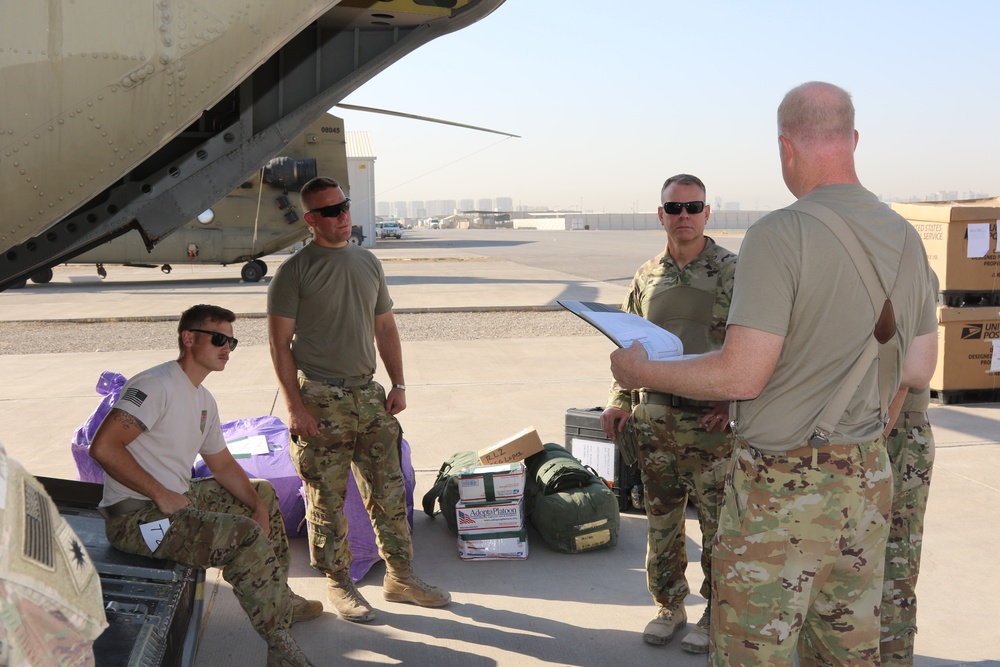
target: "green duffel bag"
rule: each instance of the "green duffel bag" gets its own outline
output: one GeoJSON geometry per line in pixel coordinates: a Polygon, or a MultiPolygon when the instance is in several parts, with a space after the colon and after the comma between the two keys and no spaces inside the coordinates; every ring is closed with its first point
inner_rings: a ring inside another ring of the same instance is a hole
{"type": "Polygon", "coordinates": [[[458,534],[456,511],[456,506],[460,499],[458,476],[464,469],[481,465],[476,451],[461,451],[452,455],[442,464],[434,484],[428,492],[423,496],[422,503],[423,509],[427,515],[433,518],[435,514],[435,501],[438,504],[448,526],[453,533],[458,534]]]}
{"type": "Polygon", "coordinates": [[[620,514],[617,500],[610,488],[593,471],[586,467],[561,446],[554,443],[545,443],[545,451],[527,458],[526,504],[529,520],[542,538],[552,548],[563,553],[577,553],[616,545],[620,526],[620,514]]]}

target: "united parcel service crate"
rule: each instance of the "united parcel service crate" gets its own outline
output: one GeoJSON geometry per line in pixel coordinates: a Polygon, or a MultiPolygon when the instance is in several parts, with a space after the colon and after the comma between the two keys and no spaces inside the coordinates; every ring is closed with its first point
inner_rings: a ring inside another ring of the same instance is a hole
{"type": "Polygon", "coordinates": [[[939,353],[938,364],[930,383],[932,395],[942,403],[967,402],[971,400],[997,400],[1000,396],[1000,373],[990,372],[994,341],[1000,341],[1000,307],[956,308],[938,307],[939,333],[939,353]]]}
{"type": "Polygon", "coordinates": [[[601,416],[603,408],[595,407],[588,409],[571,408],[567,410],[565,419],[566,437],[566,449],[584,464],[591,467],[605,480],[611,484],[621,511],[632,510],[631,489],[641,482],[638,465],[626,466],[623,462],[617,447],[613,441],[608,440],[601,427],[601,416]]]}
{"type": "Polygon", "coordinates": [[[997,222],[1000,217],[1000,198],[990,198],[944,202],[893,203],[892,208],[913,224],[921,237],[930,263],[940,280],[941,303],[952,306],[969,305],[996,305],[1000,287],[1000,254],[997,250],[997,222]],[[969,225],[988,225],[988,246],[984,255],[969,258],[969,225]]]}

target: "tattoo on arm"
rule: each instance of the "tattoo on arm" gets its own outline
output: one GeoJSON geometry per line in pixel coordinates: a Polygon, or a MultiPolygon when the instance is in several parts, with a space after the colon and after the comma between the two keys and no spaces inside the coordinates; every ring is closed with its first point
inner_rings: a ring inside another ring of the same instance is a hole
{"type": "Polygon", "coordinates": [[[109,417],[119,423],[125,430],[130,430],[134,428],[144,432],[147,430],[146,426],[139,420],[132,415],[120,409],[112,408],[109,417]]]}

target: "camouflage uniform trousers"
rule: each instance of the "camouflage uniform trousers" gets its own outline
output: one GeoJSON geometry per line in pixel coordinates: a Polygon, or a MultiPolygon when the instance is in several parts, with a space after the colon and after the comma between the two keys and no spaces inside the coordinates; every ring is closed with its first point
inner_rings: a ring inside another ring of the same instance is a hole
{"type": "Polygon", "coordinates": [[[412,558],[412,543],[406,512],[405,486],[400,454],[402,433],[398,420],[386,411],[384,388],[377,382],[354,388],[340,388],[299,377],[301,394],[307,408],[318,424],[320,436],[293,442],[290,449],[294,466],[306,485],[311,565],[326,575],[346,574],[353,559],[347,539],[348,525],[343,510],[349,472],[352,468],[361,497],[370,516],[380,555],[383,559],[410,562],[412,558]]]}
{"type": "Polygon", "coordinates": [[[284,524],[275,492],[270,482],[263,480],[250,480],[268,508],[270,534],[266,537],[260,526],[251,517],[251,509],[238,500],[213,478],[194,479],[185,495],[192,504],[169,517],[170,526],[156,550],[151,553],[138,526],[166,517],[153,503],[146,509],[106,520],[106,537],[114,547],[125,552],[171,560],[195,568],[217,567],[221,569],[224,579],[231,584],[239,602],[257,632],[265,639],[278,630],[290,628],[292,613],[291,592],[287,584],[290,557],[284,524]]]}
{"type": "Polygon", "coordinates": [[[912,667],[914,660],[914,641],[917,607],[915,591],[919,570],[924,522],[934,457],[934,440],[925,412],[907,412],[901,414],[887,441],[887,448],[893,470],[894,493],[892,505],[891,524],[886,551],[885,572],[882,593],[881,628],[881,660],[883,666],[912,667]]]}
{"type": "Polygon", "coordinates": [[[718,513],[726,470],[733,446],[729,433],[710,433],[699,423],[704,413],[696,408],[677,408],[641,403],[634,410],[640,453],[640,468],[648,526],[646,567],[648,588],[655,602],[662,607],[673,608],[682,605],[690,589],[685,575],[688,562],[685,531],[685,512],[688,495],[695,499],[702,536],[701,565],[705,577],[699,592],[706,600],[710,600],[711,564],[712,545],[718,526],[718,513]]]}
{"type": "Polygon", "coordinates": [[[817,665],[879,665],[879,609],[892,489],[891,470],[882,437],[874,441],[852,445],[825,446],[814,453],[808,445],[786,453],[764,453],[738,441],[728,475],[713,555],[711,662],[716,667],[792,665],[796,650],[801,667],[817,665]]]}

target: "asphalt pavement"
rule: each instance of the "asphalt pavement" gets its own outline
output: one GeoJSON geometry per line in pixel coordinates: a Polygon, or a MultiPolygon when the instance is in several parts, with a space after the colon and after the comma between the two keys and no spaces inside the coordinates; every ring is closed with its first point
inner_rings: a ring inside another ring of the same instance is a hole
{"type": "MultiPolygon", "coordinates": [[[[526,561],[463,562],[458,558],[454,538],[441,520],[422,514],[419,503],[442,461],[455,451],[484,447],[533,426],[544,441],[565,442],[565,410],[603,405],[609,381],[608,358],[613,344],[597,333],[588,336],[464,341],[445,340],[404,343],[408,407],[400,416],[417,475],[414,537],[416,570],[421,578],[452,591],[453,603],[438,610],[384,602],[380,592],[383,567],[377,564],[358,586],[378,613],[374,623],[359,625],[340,621],[330,607],[321,618],[294,626],[294,634],[316,665],[573,665],[582,667],[627,664],[705,665],[706,658],[681,652],[678,640],[660,649],[643,644],[640,633],[655,611],[644,584],[645,517],[635,513],[623,513],[619,542],[614,548],[574,555],[555,553],[531,531],[526,561]]],[[[375,252],[383,261],[397,311],[556,308],[558,298],[618,304],[637,265],[663,248],[662,232],[422,230],[379,242],[375,252]]],[[[937,451],[918,593],[920,609],[916,665],[1000,665],[1000,634],[992,602],[1000,598],[1000,576],[997,572],[1000,453],[997,404],[931,406],[937,451]]],[[[175,317],[194,302],[218,303],[246,317],[263,315],[267,282],[240,283],[238,266],[210,267],[176,265],[169,276],[148,268],[108,267],[108,278],[100,280],[91,266],[60,266],[51,283],[0,293],[0,321],[79,321],[175,317]]],[[[0,356],[5,382],[0,390],[0,437],[10,453],[36,475],[72,478],[76,475],[69,444],[73,433],[101,401],[94,387],[100,372],[113,369],[127,376],[175,356],[175,349],[134,352],[93,352],[98,342],[81,339],[79,353],[0,356]]],[[[218,400],[223,420],[271,414],[287,418],[265,346],[241,346],[224,372],[211,375],[206,383],[218,400]]],[[[265,651],[218,572],[210,571],[197,665],[263,664],[265,651]]],[[[325,600],[324,579],[309,567],[306,543],[293,541],[292,588],[306,597],[325,600]]],[[[701,585],[698,525],[692,513],[686,522],[691,590],[701,585]]],[[[699,617],[705,601],[692,593],[687,602],[692,624],[699,617]]],[[[710,231],[726,247],[738,248],[742,235],[710,231]]],[[[265,258],[272,272],[285,256],[265,258]]]]}

